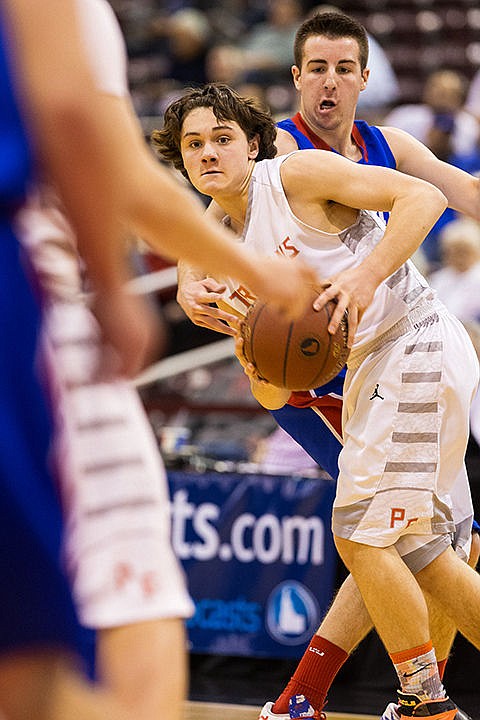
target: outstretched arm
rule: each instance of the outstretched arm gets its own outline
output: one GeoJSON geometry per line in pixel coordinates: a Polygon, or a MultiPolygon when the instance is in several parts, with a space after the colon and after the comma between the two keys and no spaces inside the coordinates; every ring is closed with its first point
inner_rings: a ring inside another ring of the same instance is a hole
{"type": "Polygon", "coordinates": [[[440,160],[424,145],[406,132],[396,128],[382,127],[381,129],[387,140],[394,155],[398,170],[409,175],[425,180],[433,184],[441,190],[447,198],[449,206],[480,221],[480,179],[450,164],[440,160]]]}

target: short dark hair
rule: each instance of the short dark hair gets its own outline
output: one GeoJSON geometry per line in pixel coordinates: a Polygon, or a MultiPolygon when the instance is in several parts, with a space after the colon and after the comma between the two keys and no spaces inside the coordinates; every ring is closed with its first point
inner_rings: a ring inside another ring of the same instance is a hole
{"type": "Polygon", "coordinates": [[[359,48],[359,58],[362,71],[367,67],[369,49],[368,42],[368,37],[364,26],[349,16],[340,11],[334,12],[317,13],[303,22],[297,31],[294,43],[294,58],[295,64],[300,70],[302,63],[305,43],[308,38],[312,36],[323,36],[330,39],[351,38],[357,41],[359,48]]]}
{"type": "Polygon", "coordinates": [[[243,97],[227,85],[219,83],[211,83],[202,87],[190,89],[180,98],[171,103],[165,111],[163,129],[151,132],[151,142],[154,149],[178,170],[187,177],[180,149],[182,128],[185,118],[193,109],[202,107],[211,108],[217,119],[223,121],[228,120],[235,121],[245,133],[249,141],[258,135],[259,143],[259,151],[256,161],[274,157],[276,153],[275,141],[276,135],[275,123],[270,113],[260,108],[254,99],[243,97]]]}

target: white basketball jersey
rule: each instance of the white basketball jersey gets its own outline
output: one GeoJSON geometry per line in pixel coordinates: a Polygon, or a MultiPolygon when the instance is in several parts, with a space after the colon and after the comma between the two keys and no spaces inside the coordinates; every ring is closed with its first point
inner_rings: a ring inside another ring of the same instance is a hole
{"type": "MultiPolygon", "coordinates": [[[[245,244],[258,252],[268,255],[279,253],[292,258],[299,257],[317,270],[321,278],[326,278],[357,265],[370,253],[383,236],[386,224],[375,212],[359,210],[357,222],[338,233],[328,233],[309,226],[293,214],[283,189],[280,177],[280,166],[288,156],[262,161],[256,164],[251,181],[246,221],[242,240],[245,244]]],[[[436,295],[411,261],[408,261],[377,288],[373,301],[362,317],[355,338],[354,348],[358,348],[388,329],[409,312],[420,300],[433,299],[436,295]]],[[[230,281],[229,289],[225,294],[225,302],[243,314],[254,299],[246,289],[230,281]]]]}

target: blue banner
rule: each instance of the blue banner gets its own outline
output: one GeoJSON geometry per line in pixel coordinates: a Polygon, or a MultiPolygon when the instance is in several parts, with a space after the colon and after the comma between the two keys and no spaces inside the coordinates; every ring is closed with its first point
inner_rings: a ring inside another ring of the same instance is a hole
{"type": "Polygon", "coordinates": [[[175,551],[186,572],[190,592],[196,604],[195,615],[187,622],[192,652],[239,656],[298,657],[317,628],[331,601],[334,587],[337,558],[331,531],[331,510],[335,493],[334,481],[318,478],[300,478],[232,473],[197,473],[168,471],[172,504],[172,540],[175,551]]]}

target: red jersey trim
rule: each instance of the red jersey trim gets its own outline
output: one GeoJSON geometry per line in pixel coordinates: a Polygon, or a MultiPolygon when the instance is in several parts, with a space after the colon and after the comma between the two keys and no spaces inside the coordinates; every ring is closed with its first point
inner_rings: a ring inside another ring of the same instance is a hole
{"type": "Polygon", "coordinates": [[[341,438],[342,436],[342,409],[343,403],[342,399],[331,395],[326,395],[319,397],[312,395],[307,391],[294,391],[291,395],[288,401],[289,405],[300,408],[315,407],[325,417],[341,438]]]}
{"type": "MultiPolygon", "coordinates": [[[[299,112],[291,118],[292,121],[300,132],[304,134],[310,141],[316,149],[331,150],[333,149],[328,144],[313,132],[307,125],[299,112]]],[[[357,126],[353,125],[351,134],[354,141],[360,149],[362,153],[364,161],[368,163],[368,151],[364,140],[357,126]]]]}

